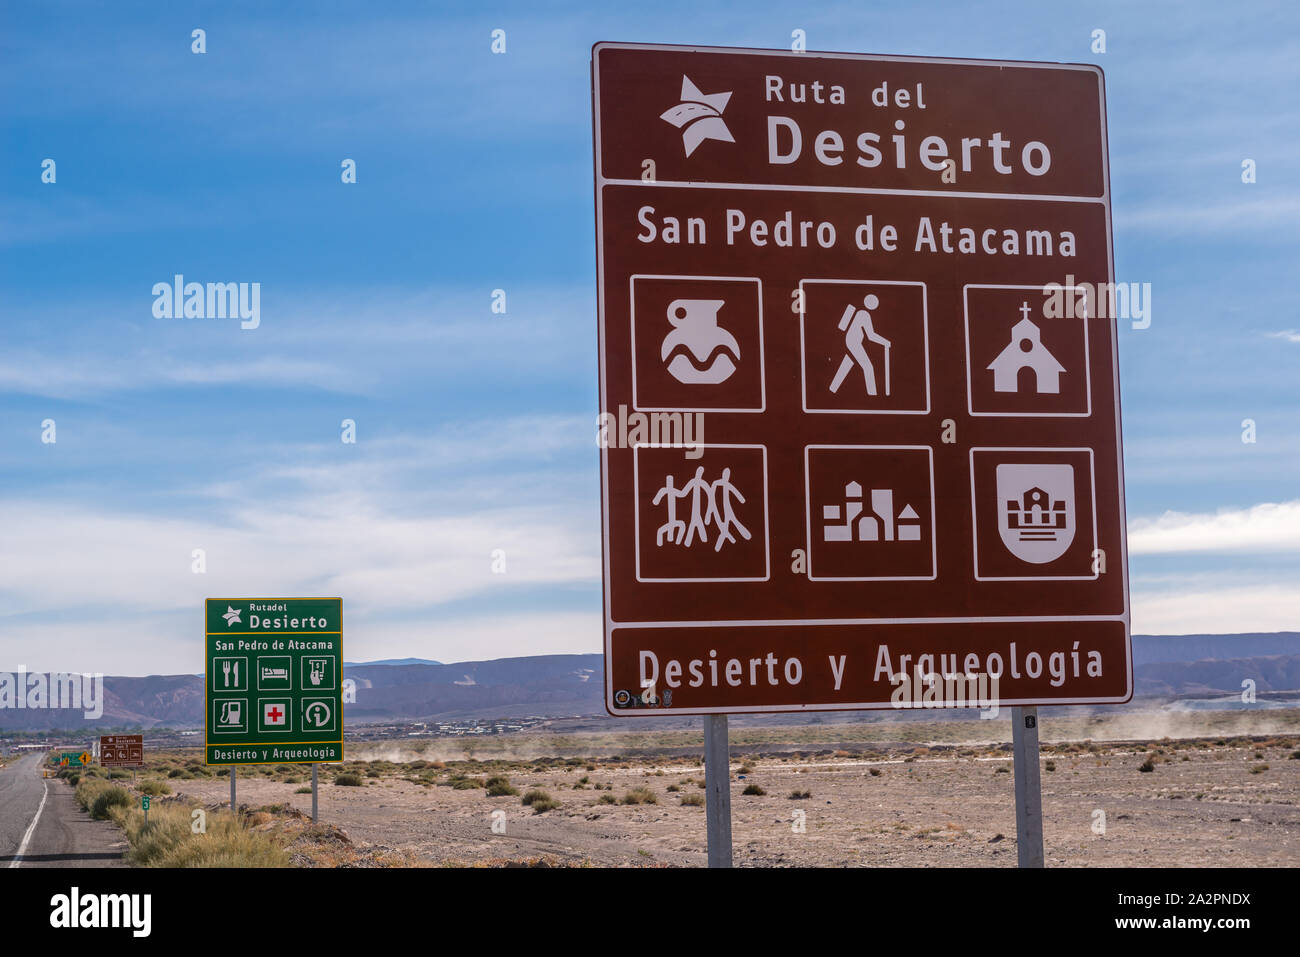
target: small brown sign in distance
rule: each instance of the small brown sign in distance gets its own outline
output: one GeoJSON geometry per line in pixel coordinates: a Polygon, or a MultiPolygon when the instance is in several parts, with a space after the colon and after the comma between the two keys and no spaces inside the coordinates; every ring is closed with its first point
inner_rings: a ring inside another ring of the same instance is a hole
{"type": "Polygon", "coordinates": [[[119,767],[143,767],[143,742],[142,735],[107,735],[100,737],[100,745],[99,749],[101,766],[108,768],[119,767]]]}

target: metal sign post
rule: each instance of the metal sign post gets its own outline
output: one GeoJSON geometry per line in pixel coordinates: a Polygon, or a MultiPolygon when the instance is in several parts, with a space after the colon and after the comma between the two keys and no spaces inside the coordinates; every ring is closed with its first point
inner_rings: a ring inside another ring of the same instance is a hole
{"type": "Polygon", "coordinates": [[[709,714],[704,717],[704,730],[707,848],[708,868],[730,868],[732,864],[731,807],[729,761],[728,719],[725,714],[709,714]]]}
{"type": "Polygon", "coordinates": [[[230,805],[232,810],[232,814],[236,813],[237,806],[236,799],[236,784],[237,766],[230,766],[230,805]]]}
{"type": "Polygon", "coordinates": [[[1044,851],[1037,715],[1037,707],[1012,707],[1015,800],[1016,810],[1018,866],[1022,868],[1044,868],[1044,851]]]}
{"type": "Polygon", "coordinates": [[[318,823],[318,764],[313,763],[311,766],[312,778],[312,819],[313,823],[318,823]]]}

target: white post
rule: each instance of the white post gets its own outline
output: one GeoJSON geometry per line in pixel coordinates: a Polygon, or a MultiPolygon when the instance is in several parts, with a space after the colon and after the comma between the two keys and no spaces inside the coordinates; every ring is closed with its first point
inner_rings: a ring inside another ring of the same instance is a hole
{"type": "Polygon", "coordinates": [[[311,766],[312,772],[312,819],[313,823],[318,823],[318,765],[314,762],[311,766]]]}
{"type": "Polygon", "coordinates": [[[1044,868],[1044,850],[1038,732],[1036,707],[1012,707],[1014,775],[1016,810],[1018,866],[1022,868],[1044,868]]]}
{"type": "Polygon", "coordinates": [[[730,868],[732,864],[731,807],[729,764],[728,719],[725,714],[711,714],[704,717],[706,801],[706,817],[708,868],[730,868]]]}
{"type": "Polygon", "coordinates": [[[230,803],[233,815],[237,813],[236,794],[236,777],[237,767],[232,765],[230,768],[230,803]]]}

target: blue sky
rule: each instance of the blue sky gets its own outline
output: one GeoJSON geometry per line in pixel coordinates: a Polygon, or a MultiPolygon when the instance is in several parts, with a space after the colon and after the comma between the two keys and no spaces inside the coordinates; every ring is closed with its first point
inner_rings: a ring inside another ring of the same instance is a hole
{"type": "Polygon", "coordinates": [[[1117,280],[1152,284],[1152,326],[1120,333],[1134,631],[1150,633],[1300,629],[1300,320],[1294,296],[1300,245],[1300,11],[1291,3],[1044,3],[610,4],[375,4],[132,3],[7,5],[0,14],[0,247],[0,666],[133,673],[195,671],[201,598],[221,594],[341,594],[347,599],[349,659],[418,655],[450,660],[600,649],[595,283],[588,58],[593,41],[616,40],[787,48],[797,27],[813,50],[1096,62],[1106,73],[1117,280]],[[262,326],[154,319],[151,286],[179,272],[196,281],[260,281],[262,326]],[[207,54],[190,53],[192,29],[207,30],[207,54]],[[357,184],[340,184],[342,159],[357,161],[357,184]],[[342,419],[356,420],[357,444],[339,442],[342,419]],[[506,30],[507,54],[490,53],[492,29],[506,30]],[[507,290],[507,314],[490,313],[494,288],[507,290]],[[491,550],[505,550],[507,574],[491,574],[491,550]],[[1257,162],[1258,183],[1240,182],[1244,158],[1257,162]],[[192,550],[206,550],[207,574],[191,573],[192,550]],[[1106,30],[1107,53],[1090,52],[1092,30],[1106,30]],[[44,158],[57,161],[57,183],[40,182],[44,158]],[[42,420],[56,420],[57,443],[41,443],[42,420]],[[1257,443],[1240,441],[1244,418],[1256,420],[1257,443]]]}

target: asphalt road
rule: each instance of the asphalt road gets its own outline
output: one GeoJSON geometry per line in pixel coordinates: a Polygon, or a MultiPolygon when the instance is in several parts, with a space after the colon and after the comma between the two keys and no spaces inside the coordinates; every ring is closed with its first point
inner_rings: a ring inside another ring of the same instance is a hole
{"type": "Polygon", "coordinates": [[[105,867],[126,866],[122,858],[127,843],[120,830],[110,822],[93,820],[76,804],[72,788],[60,779],[41,778],[42,752],[26,756],[0,771],[0,867],[105,867]]]}

